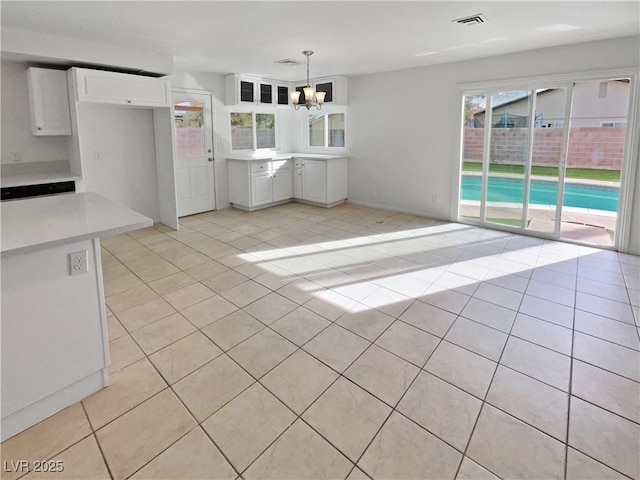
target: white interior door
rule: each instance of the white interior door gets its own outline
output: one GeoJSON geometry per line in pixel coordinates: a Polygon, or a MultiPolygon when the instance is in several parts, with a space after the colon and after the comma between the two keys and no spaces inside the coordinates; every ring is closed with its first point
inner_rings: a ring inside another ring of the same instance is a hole
{"type": "Polygon", "coordinates": [[[172,91],[172,107],[176,142],[175,165],[175,171],[178,202],[178,216],[185,216],[215,209],[214,167],[211,99],[211,95],[187,93],[172,91]]]}

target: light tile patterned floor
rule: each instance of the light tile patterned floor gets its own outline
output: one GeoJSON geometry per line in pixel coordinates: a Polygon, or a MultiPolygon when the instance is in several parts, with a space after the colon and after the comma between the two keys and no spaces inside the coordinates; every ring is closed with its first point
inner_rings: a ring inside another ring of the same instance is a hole
{"type": "MultiPolygon", "coordinates": [[[[110,369],[111,386],[3,443],[2,461],[62,459],[66,470],[60,475],[30,473],[26,478],[403,478],[640,478],[640,339],[640,261],[638,257],[350,205],[323,209],[293,203],[252,213],[230,209],[184,218],[179,233],[161,225],[102,240],[112,362],[110,369]]],[[[17,478],[15,473],[3,472],[2,478],[17,478]]]]}

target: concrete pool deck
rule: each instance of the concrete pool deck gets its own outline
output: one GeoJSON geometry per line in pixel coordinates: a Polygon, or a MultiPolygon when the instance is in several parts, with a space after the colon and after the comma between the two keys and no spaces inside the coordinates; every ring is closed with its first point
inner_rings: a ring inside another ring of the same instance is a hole
{"type": "MultiPolygon", "coordinates": [[[[613,247],[612,235],[615,230],[617,216],[616,212],[572,207],[562,207],[561,238],[607,247],[613,247]]],[[[546,233],[552,233],[554,228],[554,220],[556,215],[555,206],[529,204],[528,230],[546,233]]],[[[511,220],[518,220],[522,218],[523,204],[499,202],[487,202],[487,218],[495,218],[511,220]]],[[[459,212],[460,217],[479,218],[480,202],[463,200],[460,205],[459,212]]]]}

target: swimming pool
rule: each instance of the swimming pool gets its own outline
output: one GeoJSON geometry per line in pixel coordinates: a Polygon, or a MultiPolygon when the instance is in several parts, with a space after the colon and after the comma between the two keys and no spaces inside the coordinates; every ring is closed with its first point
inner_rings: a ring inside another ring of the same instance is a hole
{"type": "MultiPolygon", "coordinates": [[[[617,212],[619,188],[614,187],[568,182],[565,184],[563,205],[568,206],[617,212]]],[[[487,201],[496,202],[522,203],[524,196],[523,179],[489,176],[487,201]]],[[[530,204],[555,205],[557,197],[557,182],[536,179],[531,181],[530,196],[529,200],[530,204]]],[[[480,200],[481,176],[477,175],[462,175],[461,198],[465,200],[480,200]]]]}

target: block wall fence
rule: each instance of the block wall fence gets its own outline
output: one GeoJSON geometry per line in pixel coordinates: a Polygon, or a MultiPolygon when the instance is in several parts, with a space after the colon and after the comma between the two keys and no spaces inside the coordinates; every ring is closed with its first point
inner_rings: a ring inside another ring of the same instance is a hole
{"type": "MultiPolygon", "coordinates": [[[[579,127],[570,129],[568,150],[567,167],[620,170],[622,165],[626,127],[579,127]]],[[[501,129],[495,128],[491,133],[491,162],[499,164],[521,164],[525,162],[524,152],[529,128],[507,128],[501,129]]],[[[533,155],[533,164],[541,166],[557,166],[562,146],[563,128],[536,128],[534,132],[533,155]]],[[[482,162],[484,132],[484,128],[465,128],[463,133],[464,151],[464,161],[482,162]]]]}

